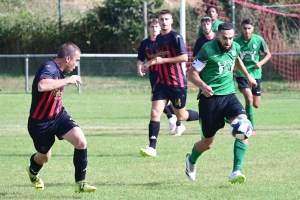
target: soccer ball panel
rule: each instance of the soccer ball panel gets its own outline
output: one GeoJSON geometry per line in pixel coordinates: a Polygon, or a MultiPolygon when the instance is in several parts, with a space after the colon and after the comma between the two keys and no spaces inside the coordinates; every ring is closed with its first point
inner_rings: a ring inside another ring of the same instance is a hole
{"type": "Polygon", "coordinates": [[[249,138],[251,135],[253,130],[251,122],[247,119],[241,118],[236,118],[235,121],[234,119],[230,125],[231,135],[237,139],[242,140],[249,138]]]}

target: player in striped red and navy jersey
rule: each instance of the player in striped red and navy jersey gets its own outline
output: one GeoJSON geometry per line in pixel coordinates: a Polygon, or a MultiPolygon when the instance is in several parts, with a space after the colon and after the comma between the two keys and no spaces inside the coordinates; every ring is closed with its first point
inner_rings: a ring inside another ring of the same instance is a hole
{"type": "Polygon", "coordinates": [[[35,189],[40,190],[44,190],[44,184],[39,175],[39,172],[43,166],[44,163],[48,162],[51,157],[51,149],[55,141],[55,136],[60,139],[64,139],[71,143],[74,147],[74,152],[73,161],[75,168],[75,192],[94,192],[96,187],[88,185],[85,180],[87,164],[87,144],[86,139],[82,131],[76,123],[68,114],[62,105],[62,97],[64,90],[64,86],[71,84],[75,84],[77,85],[82,83],[81,76],[75,75],[66,78],[66,74],[72,71],[76,68],[80,58],[81,51],[75,44],[67,43],[60,47],[58,54],[56,58],[48,61],[41,65],[36,74],[32,86],[32,101],[30,111],[30,115],[28,119],[28,130],[34,144],[36,151],[30,158],[30,165],[26,167],[30,180],[35,189]]]}
{"type": "Polygon", "coordinates": [[[181,66],[181,62],[185,62],[188,60],[187,51],[182,36],[172,29],[172,24],[173,22],[171,10],[163,10],[159,12],[159,21],[161,28],[161,33],[156,38],[156,57],[152,59],[143,65],[142,70],[144,73],[151,66],[158,65],[158,79],[155,85],[153,92],[151,115],[149,126],[149,140],[150,144],[149,147],[143,148],[139,151],[142,156],[149,156],[156,157],[156,145],[160,127],[160,118],[164,108],[168,101],[172,102],[177,119],[181,121],[185,120],[188,121],[198,120],[199,116],[198,112],[185,109],[187,93],[187,81],[183,70],[181,66]]]}
{"type": "MultiPolygon", "coordinates": [[[[161,29],[157,18],[153,18],[148,21],[148,28],[150,35],[147,39],[143,40],[140,44],[138,51],[137,72],[138,76],[143,76],[146,74],[142,72],[143,61],[146,60],[148,61],[156,57],[155,50],[156,41],[156,37],[160,32],[161,29]]],[[[184,125],[178,120],[174,112],[173,106],[172,105],[170,101],[165,107],[163,111],[166,115],[168,119],[170,127],[169,126],[169,131],[173,133],[176,129],[176,132],[175,136],[180,136],[185,129],[185,127],[183,130],[184,125]]],[[[158,65],[154,65],[149,67],[149,77],[151,88],[151,94],[152,92],[153,94],[153,90],[158,78],[158,65]]],[[[151,95],[151,100],[152,98],[152,94],[151,95]]]]}

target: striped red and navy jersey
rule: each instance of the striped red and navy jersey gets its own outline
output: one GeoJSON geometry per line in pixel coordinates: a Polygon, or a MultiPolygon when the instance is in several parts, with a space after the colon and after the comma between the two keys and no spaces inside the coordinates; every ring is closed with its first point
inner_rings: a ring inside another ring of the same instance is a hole
{"type": "MultiPolygon", "coordinates": [[[[170,31],[170,32],[164,35],[160,34],[156,37],[156,56],[159,57],[166,58],[175,57],[183,54],[187,54],[186,46],[182,37],[180,34],[173,30],[170,31]]],[[[163,64],[160,64],[158,68],[158,78],[157,83],[164,84],[174,87],[179,88],[186,87],[187,85],[187,81],[184,72],[182,68],[181,63],[167,63],[163,64]]]]}
{"type": "Polygon", "coordinates": [[[62,104],[62,96],[64,91],[64,87],[50,91],[44,92],[38,92],[38,84],[40,80],[45,79],[64,79],[66,76],[57,65],[54,60],[49,60],[41,65],[36,74],[33,81],[32,88],[32,99],[30,111],[30,118],[38,120],[46,120],[57,117],[63,109],[62,104]]]}
{"type": "MultiPolygon", "coordinates": [[[[146,59],[148,61],[156,57],[155,52],[155,47],[156,41],[151,40],[150,37],[141,42],[138,51],[138,55],[137,59],[143,62],[146,59]]],[[[151,71],[158,71],[158,66],[156,65],[152,65],[154,66],[150,66],[149,69],[151,71]]]]}

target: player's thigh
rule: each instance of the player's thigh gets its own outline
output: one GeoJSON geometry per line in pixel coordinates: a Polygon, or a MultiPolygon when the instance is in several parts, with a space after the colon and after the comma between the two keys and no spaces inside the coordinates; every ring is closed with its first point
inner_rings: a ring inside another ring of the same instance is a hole
{"type": "Polygon", "coordinates": [[[75,127],[79,127],[78,125],[67,112],[63,109],[63,110],[59,116],[55,118],[55,134],[60,140],[64,138],[62,137],[72,129],[75,127]]]}
{"type": "Polygon", "coordinates": [[[253,101],[253,97],[252,93],[251,88],[242,88],[241,91],[245,99],[246,105],[252,105],[253,101]]]}
{"type": "Polygon", "coordinates": [[[187,87],[180,88],[170,87],[166,87],[166,91],[168,96],[168,98],[171,102],[173,106],[174,109],[181,110],[181,112],[184,112],[186,104],[187,92],[187,87]]]}
{"type": "Polygon", "coordinates": [[[251,88],[247,81],[248,80],[244,77],[236,77],[236,81],[238,85],[238,89],[239,89],[241,93],[242,91],[242,89],[245,88],[251,88]]]}
{"type": "Polygon", "coordinates": [[[261,79],[256,79],[257,85],[257,87],[256,88],[252,88],[253,100],[253,106],[256,108],[258,108],[260,104],[261,97],[262,91],[262,83],[261,79]]]}
{"type": "Polygon", "coordinates": [[[216,96],[208,97],[201,95],[198,103],[199,111],[200,122],[202,131],[202,136],[205,138],[210,138],[214,136],[218,130],[224,127],[225,125],[224,118],[221,111],[222,107],[222,101],[220,101],[220,97],[216,96]]]}
{"type": "Polygon", "coordinates": [[[253,96],[253,105],[256,109],[257,108],[260,106],[261,99],[261,96],[253,96]]]}
{"type": "Polygon", "coordinates": [[[152,101],[151,116],[151,120],[155,121],[159,121],[161,115],[166,105],[167,101],[165,100],[155,100],[157,101],[152,101]]]}
{"type": "Polygon", "coordinates": [[[48,150],[49,152],[50,150],[53,145],[55,141],[55,134],[53,130],[54,125],[54,121],[52,120],[46,121],[42,121],[29,118],[28,121],[28,131],[33,141],[36,151],[42,154],[47,154],[48,150]]]}
{"type": "Polygon", "coordinates": [[[247,115],[247,114],[243,106],[238,99],[235,94],[231,94],[226,96],[225,96],[223,100],[223,104],[224,106],[222,110],[223,117],[227,118],[229,120],[236,117],[236,116],[243,115],[247,115]]]}
{"type": "Polygon", "coordinates": [[[86,149],[87,145],[87,142],[85,137],[80,127],[74,127],[61,137],[71,143],[74,147],[74,148],[79,149],[86,149]]]}

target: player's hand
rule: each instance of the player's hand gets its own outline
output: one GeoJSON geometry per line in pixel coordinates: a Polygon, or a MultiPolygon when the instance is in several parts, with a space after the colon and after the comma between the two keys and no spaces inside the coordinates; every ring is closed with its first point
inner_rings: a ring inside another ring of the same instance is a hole
{"type": "Polygon", "coordinates": [[[254,78],[250,76],[251,77],[247,78],[247,81],[250,86],[254,88],[258,87],[257,86],[257,83],[255,79],[254,78]]]}
{"type": "Polygon", "coordinates": [[[261,68],[261,64],[258,62],[256,62],[255,67],[254,65],[255,69],[257,69],[261,68]]]}
{"type": "Polygon", "coordinates": [[[214,92],[210,86],[206,85],[202,87],[201,86],[202,93],[204,96],[209,97],[213,96],[214,92]]]}
{"type": "Polygon", "coordinates": [[[140,70],[137,72],[138,76],[144,76],[146,74],[140,70]]]}
{"type": "Polygon", "coordinates": [[[146,62],[142,67],[141,72],[145,74],[147,70],[150,66],[150,61],[146,62]]]}
{"type": "Polygon", "coordinates": [[[137,75],[140,76],[144,76],[145,74],[146,73],[142,72],[142,68],[143,67],[139,66],[137,71],[137,75]]]}
{"type": "Polygon", "coordinates": [[[76,86],[77,88],[79,83],[81,85],[82,84],[82,80],[80,76],[76,75],[72,75],[72,76],[68,78],[68,84],[75,84],[76,86]]]}

